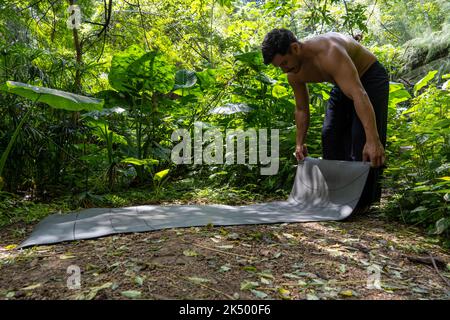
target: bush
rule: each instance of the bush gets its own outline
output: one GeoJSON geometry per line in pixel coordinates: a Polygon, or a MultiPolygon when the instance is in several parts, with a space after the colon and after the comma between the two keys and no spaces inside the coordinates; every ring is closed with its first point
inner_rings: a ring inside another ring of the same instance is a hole
{"type": "MultiPolygon", "coordinates": [[[[386,213],[390,216],[400,218],[405,222],[427,227],[430,233],[444,235],[448,240],[450,233],[450,215],[448,206],[450,190],[450,112],[449,108],[450,96],[448,81],[441,86],[436,76],[437,71],[432,71],[415,85],[413,89],[413,97],[404,107],[398,107],[393,115],[388,127],[388,146],[389,166],[385,173],[385,184],[394,191],[386,213]]],[[[391,100],[399,97],[398,89],[391,96],[391,100]]],[[[450,78],[449,74],[443,76],[442,81],[450,78]]],[[[405,97],[405,90],[402,88],[405,97]]]]}

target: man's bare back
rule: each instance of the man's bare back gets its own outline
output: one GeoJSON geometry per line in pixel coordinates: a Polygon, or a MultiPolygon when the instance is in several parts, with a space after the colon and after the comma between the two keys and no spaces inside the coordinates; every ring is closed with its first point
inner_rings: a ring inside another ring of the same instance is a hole
{"type": "Polygon", "coordinates": [[[340,51],[345,51],[352,61],[360,78],[377,59],[372,53],[352,38],[338,33],[328,33],[301,42],[304,55],[304,59],[300,69],[287,71],[289,79],[295,82],[301,82],[305,83],[314,82],[328,82],[336,84],[335,80],[329,72],[322,67],[324,61],[334,60],[333,53],[336,49],[340,51]]]}

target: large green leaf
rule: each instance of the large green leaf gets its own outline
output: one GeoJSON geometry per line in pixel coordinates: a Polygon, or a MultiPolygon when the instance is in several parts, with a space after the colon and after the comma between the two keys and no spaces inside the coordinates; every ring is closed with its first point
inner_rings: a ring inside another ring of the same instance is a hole
{"type": "Polygon", "coordinates": [[[102,110],[103,106],[103,100],[75,94],[69,92],[37,86],[30,85],[25,83],[8,81],[0,87],[1,90],[27,98],[37,102],[42,102],[46,103],[52,107],[59,109],[62,109],[70,111],[78,111],[85,110],[89,111],[96,110],[102,110]]]}
{"type": "Polygon", "coordinates": [[[264,73],[262,72],[261,72],[257,75],[256,75],[255,79],[262,82],[263,83],[270,85],[272,85],[276,83],[277,81],[271,78],[264,73]]]}
{"type": "Polygon", "coordinates": [[[216,79],[218,71],[215,69],[207,69],[205,70],[200,72],[196,72],[196,77],[198,80],[200,87],[205,90],[209,89],[215,85],[217,83],[216,79]]]}
{"type": "Polygon", "coordinates": [[[159,164],[159,161],[154,159],[149,158],[147,159],[139,159],[131,157],[124,159],[120,162],[125,163],[127,163],[140,166],[141,165],[155,165],[159,164]]]}
{"type": "Polygon", "coordinates": [[[232,0],[218,0],[218,3],[222,6],[228,7],[232,7],[232,0]]]}
{"type": "Polygon", "coordinates": [[[126,141],[125,137],[112,131],[108,125],[107,121],[99,119],[93,119],[87,122],[88,126],[92,127],[93,129],[93,134],[103,141],[107,140],[105,139],[109,139],[114,143],[119,143],[125,145],[127,145],[127,141],[126,141]]]}
{"type": "Polygon", "coordinates": [[[220,106],[213,109],[208,112],[211,114],[231,114],[243,112],[244,113],[250,112],[252,109],[244,103],[228,103],[223,106],[220,106]]]}
{"type": "Polygon", "coordinates": [[[165,169],[165,170],[160,171],[155,174],[154,179],[156,181],[160,181],[169,173],[169,169],[165,169]]]}
{"type": "Polygon", "coordinates": [[[395,108],[395,106],[399,103],[407,100],[411,98],[411,96],[407,90],[405,88],[403,84],[391,82],[389,88],[389,105],[391,108],[395,108]]]}
{"type": "Polygon", "coordinates": [[[246,65],[250,67],[256,71],[259,72],[266,67],[263,63],[263,59],[262,55],[260,51],[252,51],[246,53],[238,54],[234,55],[234,58],[238,61],[240,61],[246,65]]]}
{"type": "Polygon", "coordinates": [[[127,70],[128,68],[133,62],[138,60],[141,56],[145,54],[145,51],[137,45],[134,45],[121,52],[115,54],[112,59],[110,73],[109,71],[108,79],[111,86],[115,89],[119,91],[133,91],[133,83],[130,83],[130,76],[127,70]]]}
{"type": "Polygon", "coordinates": [[[85,113],[81,116],[84,118],[89,118],[97,120],[101,118],[113,115],[124,114],[125,116],[128,112],[124,109],[120,107],[115,107],[111,108],[106,108],[100,111],[96,110],[85,113]]]}
{"type": "Polygon", "coordinates": [[[155,51],[147,53],[135,44],[124,51],[114,55],[111,64],[111,69],[109,75],[109,82],[115,90],[135,93],[145,91],[158,91],[162,93],[167,93],[172,90],[175,81],[174,78],[175,68],[171,65],[161,53],[155,51]]]}
{"type": "Polygon", "coordinates": [[[414,93],[416,94],[420,89],[428,84],[428,82],[434,78],[437,72],[437,70],[433,70],[433,71],[428,72],[428,74],[423,78],[416,83],[414,87],[414,93]]]}
{"type": "Polygon", "coordinates": [[[288,90],[284,87],[280,85],[275,85],[272,90],[272,96],[276,98],[282,98],[288,95],[288,90]]]}
{"type": "Polygon", "coordinates": [[[175,77],[175,82],[174,89],[184,89],[193,87],[196,83],[197,79],[196,75],[194,71],[184,70],[184,69],[176,72],[175,77]]]}

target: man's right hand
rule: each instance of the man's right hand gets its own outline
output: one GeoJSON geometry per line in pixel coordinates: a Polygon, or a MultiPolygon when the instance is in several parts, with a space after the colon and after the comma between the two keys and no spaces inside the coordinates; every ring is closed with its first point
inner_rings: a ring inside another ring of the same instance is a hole
{"type": "Polygon", "coordinates": [[[298,161],[302,161],[307,155],[307,148],[305,144],[301,145],[297,145],[296,148],[295,155],[298,161]]]}

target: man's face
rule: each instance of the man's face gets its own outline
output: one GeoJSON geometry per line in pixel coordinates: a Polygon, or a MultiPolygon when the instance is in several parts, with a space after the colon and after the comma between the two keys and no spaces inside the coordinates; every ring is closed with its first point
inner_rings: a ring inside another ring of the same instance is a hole
{"type": "Polygon", "coordinates": [[[299,64],[297,60],[294,55],[288,52],[286,55],[282,55],[278,54],[275,55],[273,60],[272,63],[275,67],[279,67],[285,73],[295,73],[299,71],[299,64]]]}

